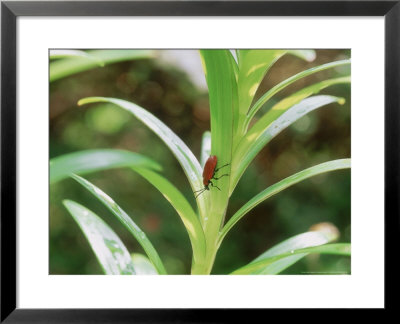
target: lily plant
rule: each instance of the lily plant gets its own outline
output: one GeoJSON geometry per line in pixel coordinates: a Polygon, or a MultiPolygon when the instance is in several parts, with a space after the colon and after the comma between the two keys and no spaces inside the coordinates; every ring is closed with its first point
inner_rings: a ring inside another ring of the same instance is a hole
{"type": "MultiPolygon", "coordinates": [[[[188,146],[165,124],[150,112],[134,103],[116,98],[102,97],[90,97],[79,100],[78,106],[100,103],[109,103],[128,111],[159,137],[179,162],[193,192],[195,205],[191,204],[172,182],[163,176],[161,165],[149,158],[134,152],[113,149],[87,150],[59,156],[50,160],[50,183],[72,177],[104,204],[141,245],[146,255],[131,254],[117,235],[100,217],[76,202],[69,200],[63,202],[86,236],[105,274],[167,274],[162,258],[135,220],[122,209],[115,200],[82,176],[90,172],[117,167],[129,167],[153,185],[173,207],[181,219],[189,237],[192,249],[192,259],[191,274],[211,274],[220,246],[233,227],[262,202],[292,185],[323,173],[350,168],[350,159],[338,159],[312,166],[269,186],[251,199],[232,215],[227,215],[229,200],[237,185],[256,156],[274,137],[308,113],[330,104],[342,105],[346,99],[324,94],[318,94],[321,90],[337,84],[350,83],[350,76],[331,78],[309,85],[276,102],[270,109],[262,113],[260,109],[278,93],[297,81],[319,72],[351,64],[349,60],[341,60],[317,66],[298,73],[275,85],[255,100],[255,96],[260,84],[272,66],[284,55],[293,55],[308,61],[313,60],[315,52],[310,50],[199,50],[208,87],[211,118],[210,131],[203,133],[201,155],[198,160],[188,146]],[[211,188],[196,197],[195,192],[204,189],[203,176],[204,165],[210,156],[217,156],[217,167],[224,166],[224,176],[218,180],[218,188],[211,188]]],[[[277,274],[310,253],[336,254],[350,256],[350,243],[330,243],[337,238],[337,233],[324,227],[297,235],[267,250],[260,256],[232,272],[232,274],[277,274]]],[[[68,57],[60,60],[69,60],[69,64],[87,60],[90,66],[106,63],[95,53],[75,51],[65,56],[83,56],[78,58],[68,57]]],[[[55,76],[50,80],[55,80],[68,75],[68,64],[64,62],[64,72],[55,76]]],[[[58,72],[50,66],[50,77],[58,72]]]]}

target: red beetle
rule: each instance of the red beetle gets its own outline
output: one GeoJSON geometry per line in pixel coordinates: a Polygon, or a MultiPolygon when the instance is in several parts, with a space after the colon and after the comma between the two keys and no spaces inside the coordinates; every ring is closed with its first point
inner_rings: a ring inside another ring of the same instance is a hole
{"type": "Polygon", "coordinates": [[[204,167],[203,174],[203,180],[204,188],[194,192],[194,193],[198,193],[196,196],[196,198],[206,190],[210,190],[209,186],[215,187],[219,190],[221,189],[210,180],[212,179],[217,180],[223,177],[224,176],[228,176],[228,174],[225,174],[218,177],[215,177],[215,173],[222,168],[230,164],[226,164],[216,169],[217,163],[217,156],[213,155],[207,159],[207,160],[204,167]]]}

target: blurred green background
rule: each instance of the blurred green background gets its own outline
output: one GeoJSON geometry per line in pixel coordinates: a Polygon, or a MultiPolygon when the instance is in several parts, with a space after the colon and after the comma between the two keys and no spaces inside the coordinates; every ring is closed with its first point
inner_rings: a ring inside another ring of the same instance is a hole
{"type": "MultiPolygon", "coordinates": [[[[81,107],[76,104],[79,99],[90,96],[114,97],[134,102],[153,113],[175,132],[199,158],[202,133],[210,128],[208,97],[197,51],[155,51],[155,58],[130,61],[107,65],[61,79],[50,84],[50,158],[80,150],[100,148],[116,148],[130,150],[150,157],[163,165],[165,175],[187,198],[194,205],[195,201],[187,180],[178,163],[160,139],[124,110],[108,104],[99,104],[81,107]]],[[[229,232],[218,253],[212,274],[226,274],[246,264],[270,247],[292,236],[307,231],[314,223],[331,222],[340,230],[339,242],[350,242],[350,171],[344,170],[317,176],[289,188],[256,207],[229,232]]],[[[230,200],[228,218],[247,201],[266,187],[302,169],[330,160],[350,157],[350,85],[334,85],[321,92],[346,98],[346,105],[332,104],[307,115],[277,136],[257,157],[243,176],[230,200]]],[[[159,192],[138,175],[128,169],[115,169],[84,176],[112,197],[135,221],[146,233],[160,255],[169,274],[190,273],[191,257],[191,246],[184,227],[175,211],[159,192]]],[[[92,210],[105,220],[121,238],[131,253],[142,252],[142,248],[110,212],[76,181],[67,179],[50,186],[49,274],[102,274],[96,258],[82,232],[61,203],[63,199],[72,199],[92,210]]],[[[309,63],[287,54],[273,66],[262,83],[255,100],[268,89],[292,75],[313,66],[350,57],[350,50],[317,50],[317,59],[309,63]]],[[[350,257],[312,255],[307,257],[283,272],[283,274],[311,273],[315,272],[350,273],[350,257]]],[[[349,74],[348,67],[323,71],[298,81],[274,97],[262,111],[268,110],[273,103],[301,88],[327,78],[349,74]]]]}

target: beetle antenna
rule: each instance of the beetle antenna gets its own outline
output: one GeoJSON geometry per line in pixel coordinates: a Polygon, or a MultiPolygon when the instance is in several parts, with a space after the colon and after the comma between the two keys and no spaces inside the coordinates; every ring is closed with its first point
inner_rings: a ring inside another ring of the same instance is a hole
{"type": "MultiPolygon", "coordinates": [[[[197,197],[201,195],[206,189],[204,188],[200,190],[198,190],[200,191],[195,197],[196,200],[197,198],[197,197]]],[[[198,192],[198,191],[193,192],[195,193],[198,192]]]]}

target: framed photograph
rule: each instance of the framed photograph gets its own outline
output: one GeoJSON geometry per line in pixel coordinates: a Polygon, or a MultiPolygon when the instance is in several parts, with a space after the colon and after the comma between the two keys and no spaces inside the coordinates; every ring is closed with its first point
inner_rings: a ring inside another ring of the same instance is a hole
{"type": "Polygon", "coordinates": [[[396,1],[135,1],[114,2],[4,1],[1,5],[1,308],[1,320],[7,323],[34,322],[68,323],[105,322],[234,322],[238,313],[263,312],[272,309],[357,308],[392,309],[389,281],[396,281],[390,262],[399,232],[398,220],[400,3],[396,1]]]}

